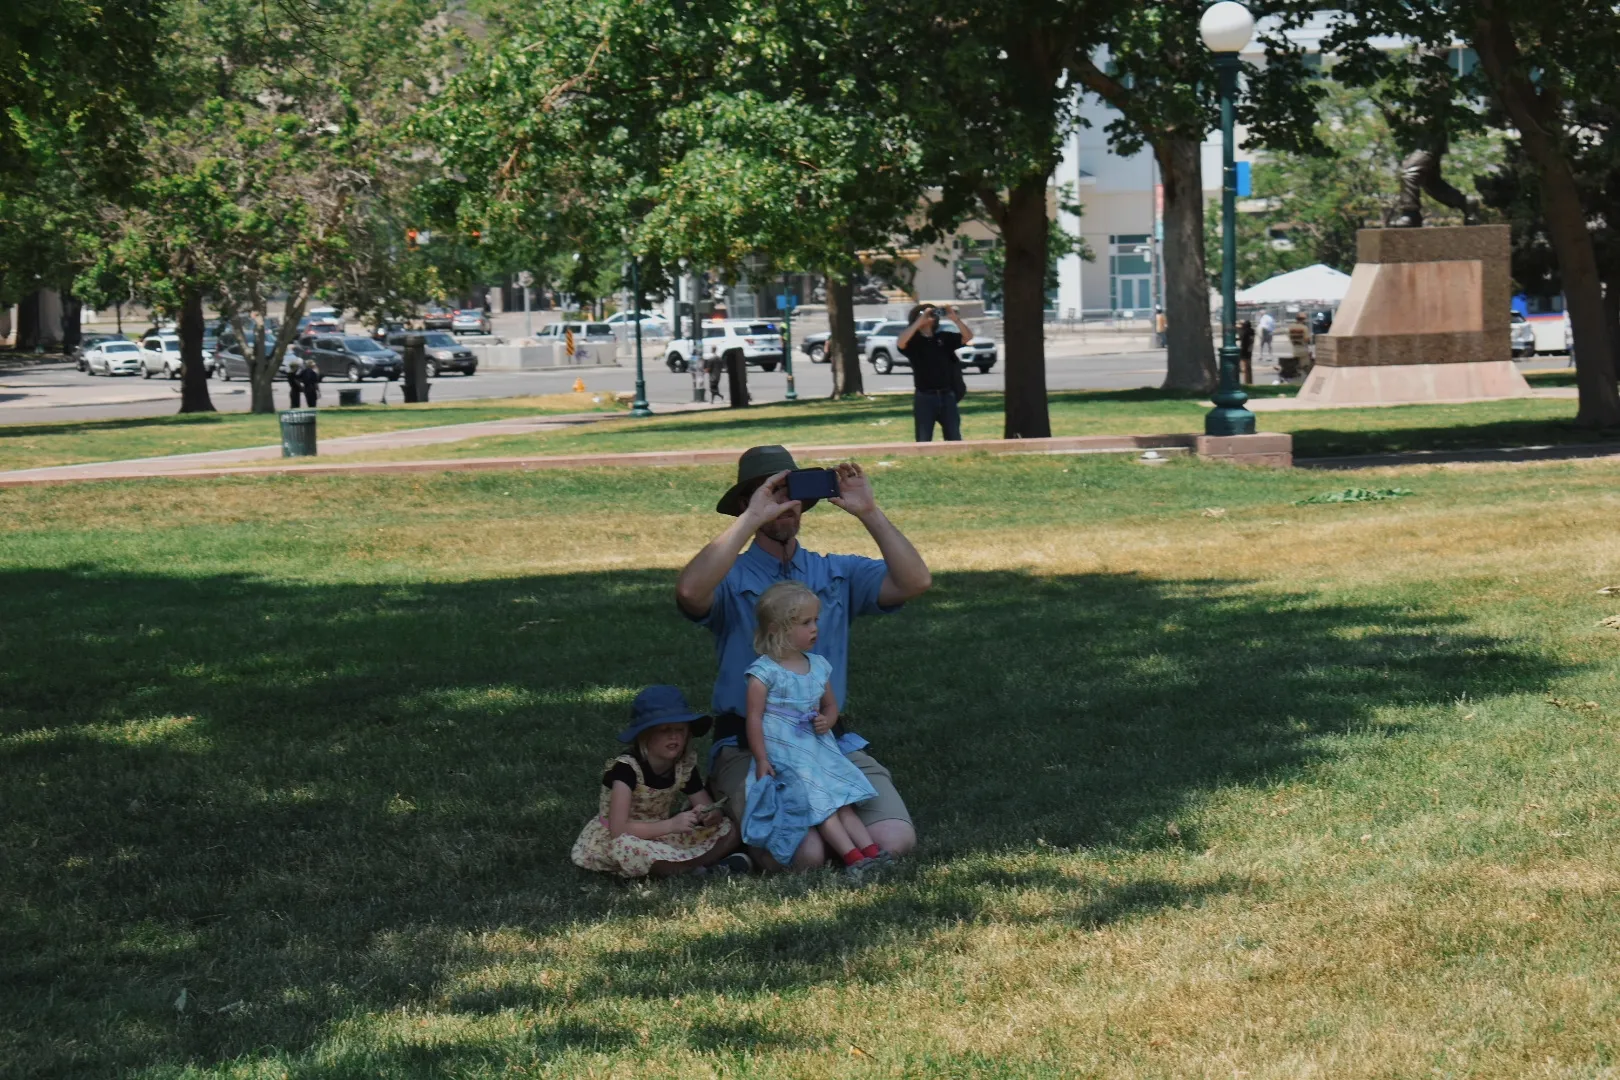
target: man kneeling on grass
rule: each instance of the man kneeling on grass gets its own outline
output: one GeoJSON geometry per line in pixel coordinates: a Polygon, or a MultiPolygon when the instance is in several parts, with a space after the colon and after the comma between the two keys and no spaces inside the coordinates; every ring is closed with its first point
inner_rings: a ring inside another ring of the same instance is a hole
{"type": "MultiPolygon", "coordinates": [[[[797,543],[803,513],[815,504],[787,498],[787,475],[796,465],[782,446],[762,446],[747,450],[739,461],[737,482],[722,496],[716,511],[737,518],[686,565],[676,582],[676,600],[684,615],[713,633],[719,665],[711,707],[715,722],[709,787],[725,800],[727,812],[741,827],[748,774],[755,761],[746,744],[747,670],[755,661],[756,605],[761,594],[777,581],[794,580],[806,584],[819,600],[818,634],[812,652],[830,662],[830,682],[842,718],[834,730],[840,748],[877,791],[876,797],[854,806],[876,846],[893,855],[905,855],[917,841],[913,824],[888,770],[866,752],[867,741],[848,729],[844,708],[851,617],[893,611],[931,587],[931,573],[915,548],[877,506],[869,480],[857,464],[838,465],[839,497],[827,500],[858,519],[876,542],[883,559],[810,552],[797,543]]],[[[814,868],[827,861],[827,851],[819,834],[811,829],[791,861],[795,868],[814,868]]],[[[766,851],[753,849],[755,860],[770,869],[778,866],[766,851]]]]}

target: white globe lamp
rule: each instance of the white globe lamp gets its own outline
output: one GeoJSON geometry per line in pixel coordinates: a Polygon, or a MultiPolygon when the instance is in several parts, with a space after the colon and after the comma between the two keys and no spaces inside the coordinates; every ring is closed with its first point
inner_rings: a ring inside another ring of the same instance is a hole
{"type": "Polygon", "coordinates": [[[1235,54],[1241,52],[1252,40],[1255,23],[1252,15],[1246,7],[1234,0],[1221,0],[1207,9],[1200,20],[1199,29],[1202,40],[1211,51],[1220,54],[1235,54]]]}

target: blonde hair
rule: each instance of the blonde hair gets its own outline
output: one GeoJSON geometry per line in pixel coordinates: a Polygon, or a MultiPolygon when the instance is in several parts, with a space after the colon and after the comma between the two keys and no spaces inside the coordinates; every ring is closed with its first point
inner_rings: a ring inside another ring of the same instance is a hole
{"type": "Polygon", "coordinates": [[[756,653],[777,659],[790,649],[787,639],[792,621],[810,606],[820,603],[816,594],[801,582],[788,580],[776,583],[764,591],[756,606],[757,625],[753,642],[756,653]]]}

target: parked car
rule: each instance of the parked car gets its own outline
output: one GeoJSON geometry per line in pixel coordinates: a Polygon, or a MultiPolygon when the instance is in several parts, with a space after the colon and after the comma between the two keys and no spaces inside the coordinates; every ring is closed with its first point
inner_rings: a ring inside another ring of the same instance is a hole
{"type": "MultiPolygon", "coordinates": [[[[657,312],[642,311],[640,320],[643,335],[667,336],[671,331],[670,322],[657,312]]],[[[616,331],[620,331],[633,336],[636,321],[632,312],[625,311],[608,316],[605,322],[616,331]]]]}
{"type": "Polygon", "coordinates": [[[308,353],[323,376],[333,377],[342,375],[352,382],[358,382],[370,377],[384,377],[391,381],[401,378],[403,371],[403,363],[400,355],[365,336],[335,336],[317,335],[308,353]]]}
{"type": "Polygon", "coordinates": [[[90,347],[85,353],[85,371],[89,375],[139,374],[143,369],[141,344],[123,338],[110,338],[90,347]]]}
{"type": "MultiPolygon", "coordinates": [[[[820,332],[805,336],[801,341],[800,347],[812,363],[827,363],[826,343],[830,337],[830,332],[820,332]]],[[[855,330],[857,353],[864,354],[867,339],[871,331],[882,324],[885,320],[881,318],[863,318],[855,320],[855,330]]]]}
{"type": "Polygon", "coordinates": [[[567,330],[573,330],[576,342],[583,340],[588,343],[617,343],[618,339],[611,325],[605,322],[562,322],[547,324],[535,337],[541,343],[555,342],[564,340],[567,330]]]}
{"type": "Polygon", "coordinates": [[[180,351],[181,347],[178,336],[165,334],[145,337],[140,345],[143,373],[146,379],[159,374],[172,380],[180,378],[182,365],[180,351]]]}
{"type": "Polygon", "coordinates": [[[341,333],[344,327],[339,310],[329,306],[319,306],[308,309],[300,325],[316,333],[330,332],[341,333]]]}
{"type": "MultiPolygon", "coordinates": [[[[910,323],[902,321],[888,321],[872,332],[867,339],[867,357],[878,374],[889,374],[897,364],[909,367],[909,361],[898,349],[898,339],[910,323]]],[[[965,344],[957,350],[958,363],[964,368],[975,367],[982,373],[988,373],[994,366],[998,358],[996,343],[992,339],[976,335],[971,342],[965,344]]]]}
{"type": "Polygon", "coordinates": [[[1525,315],[1514,310],[1511,314],[1510,330],[1511,340],[1511,354],[1515,357],[1533,357],[1536,353],[1536,338],[1534,328],[1525,315]]]}
{"type": "Polygon", "coordinates": [[[488,335],[491,331],[490,321],[481,309],[459,309],[454,312],[449,329],[454,333],[470,333],[488,335]]]}
{"type": "MultiPolygon", "coordinates": [[[[238,344],[234,332],[229,331],[221,337],[221,345],[215,355],[217,371],[225,382],[240,378],[246,379],[251,376],[247,357],[252,348],[253,337],[247,337],[247,347],[243,348],[238,344]]],[[[276,378],[284,378],[299,361],[289,350],[284,356],[276,378]]],[[[273,334],[265,333],[265,348],[267,357],[274,349],[276,342],[273,334]]]]}
{"type": "Polygon", "coordinates": [[[425,330],[441,330],[448,331],[452,329],[453,312],[437,304],[430,304],[424,311],[422,315],[422,325],[425,330]]]}
{"type": "Polygon", "coordinates": [[[77,369],[82,372],[86,370],[86,357],[89,351],[106,341],[130,340],[123,335],[115,333],[86,333],[81,335],[80,341],[71,354],[74,358],[77,369]]]}
{"type": "MultiPolygon", "coordinates": [[[[442,331],[423,334],[425,347],[428,373],[432,376],[439,376],[448,371],[459,371],[468,377],[477,371],[478,362],[475,354],[451,335],[442,331]]],[[[386,345],[403,358],[407,333],[394,333],[387,338],[386,345]]]]}
{"type": "MultiPolygon", "coordinates": [[[[783,361],[783,342],[775,326],[767,322],[748,320],[725,320],[701,325],[702,356],[707,360],[724,359],[732,355],[739,355],[746,364],[755,366],[766,372],[774,371],[783,361]]],[[[673,371],[689,370],[690,358],[685,354],[693,351],[691,341],[678,341],[672,343],[666,354],[666,364],[673,371]]]]}

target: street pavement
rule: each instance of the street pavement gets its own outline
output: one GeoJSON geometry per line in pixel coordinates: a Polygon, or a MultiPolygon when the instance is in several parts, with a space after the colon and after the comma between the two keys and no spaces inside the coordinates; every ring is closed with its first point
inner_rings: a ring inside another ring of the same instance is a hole
{"type": "MultiPolygon", "coordinates": [[[[167,415],[179,410],[179,383],[135,377],[87,376],[67,362],[0,367],[0,425],[167,415]]],[[[514,372],[484,370],[473,376],[448,375],[432,380],[431,400],[435,402],[563,393],[581,378],[589,391],[634,391],[635,373],[633,358],[621,366],[514,372]]],[[[1047,377],[1049,389],[1122,389],[1160,385],[1165,373],[1164,350],[1085,354],[1097,345],[1060,337],[1048,342],[1047,377]]],[[[648,399],[654,407],[692,402],[692,375],[671,373],[648,352],[645,367],[648,399]]],[[[800,398],[824,398],[832,392],[829,366],[811,364],[800,355],[794,364],[795,388],[800,398]]],[[[211,399],[220,412],[246,412],[251,404],[247,386],[243,381],[225,382],[217,378],[210,383],[211,399]]],[[[782,400],[788,387],[783,370],[765,373],[751,368],[748,385],[756,404],[782,400]]],[[[867,391],[907,391],[911,385],[909,370],[902,368],[884,377],[862,364],[867,391]]],[[[401,384],[369,381],[359,384],[365,403],[392,402],[403,401],[401,384]]],[[[969,391],[1001,391],[1004,377],[999,366],[986,375],[970,369],[965,376],[969,391]]],[[[322,403],[335,405],[337,388],[349,385],[328,379],[322,403]]],[[[277,405],[288,405],[285,383],[276,385],[277,405]]]]}

